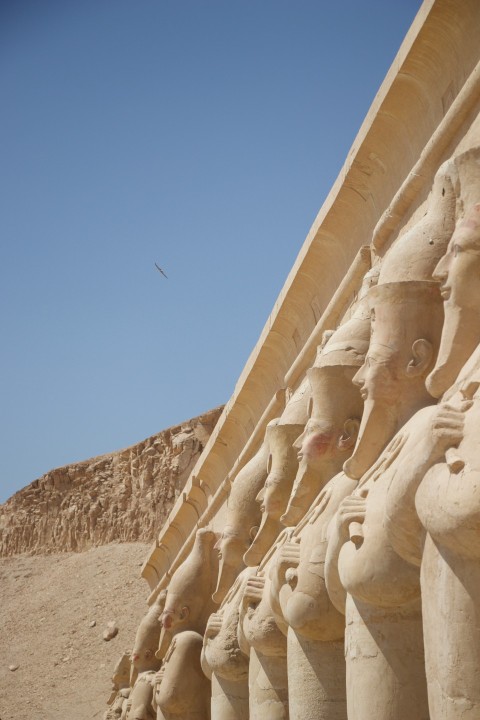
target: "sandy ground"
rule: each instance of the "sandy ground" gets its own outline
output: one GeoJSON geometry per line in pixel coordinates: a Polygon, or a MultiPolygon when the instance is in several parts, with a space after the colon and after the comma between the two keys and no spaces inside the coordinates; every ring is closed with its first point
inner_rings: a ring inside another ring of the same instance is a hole
{"type": "Polygon", "coordinates": [[[0,720],[88,720],[92,718],[102,718],[111,687],[110,677],[117,658],[132,646],[136,628],[147,608],[146,601],[149,591],[147,583],[139,577],[140,567],[150,546],[142,543],[105,545],[82,553],[68,553],[34,557],[23,555],[0,559],[0,720]],[[101,636],[107,623],[115,619],[119,627],[119,634],[108,643],[101,636]],[[17,664],[19,668],[12,673],[8,666],[17,664]]]}

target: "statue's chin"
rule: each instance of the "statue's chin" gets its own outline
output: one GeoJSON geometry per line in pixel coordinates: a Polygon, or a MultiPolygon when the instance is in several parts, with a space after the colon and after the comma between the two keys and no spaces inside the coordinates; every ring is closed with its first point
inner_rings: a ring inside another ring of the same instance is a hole
{"type": "Polygon", "coordinates": [[[218,579],[216,588],[212,596],[213,603],[220,605],[224,599],[227,593],[240,571],[237,566],[233,566],[222,559],[220,563],[218,579]]]}
{"type": "Polygon", "coordinates": [[[303,510],[294,505],[289,505],[286,512],[281,516],[280,521],[285,527],[289,527],[294,526],[298,524],[302,518],[304,514],[303,510]]]}
{"type": "Polygon", "coordinates": [[[437,359],[434,368],[426,380],[426,388],[433,397],[440,398],[455,382],[461,370],[480,342],[480,317],[466,311],[462,312],[456,308],[445,308],[445,320],[437,359]]]}
{"type": "Polygon", "coordinates": [[[384,406],[377,402],[373,402],[366,400],[357,442],[352,456],[344,462],[343,469],[346,475],[353,479],[358,480],[366,473],[378,458],[385,447],[395,434],[396,428],[396,418],[392,413],[390,407],[384,406]]]}
{"type": "Polygon", "coordinates": [[[426,380],[426,388],[430,395],[435,398],[440,398],[447,389],[452,385],[455,380],[456,375],[452,370],[451,365],[442,363],[435,367],[433,371],[429,375],[426,380]]]}
{"type": "Polygon", "coordinates": [[[243,560],[246,566],[250,567],[254,567],[259,564],[265,554],[276,540],[277,536],[281,529],[281,525],[278,519],[272,517],[268,514],[264,513],[260,527],[251,545],[244,555],[243,560]]]}

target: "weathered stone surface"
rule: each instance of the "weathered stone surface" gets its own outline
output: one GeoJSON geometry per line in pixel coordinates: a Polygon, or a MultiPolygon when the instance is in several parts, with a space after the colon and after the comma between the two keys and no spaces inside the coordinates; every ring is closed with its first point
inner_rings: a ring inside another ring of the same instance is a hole
{"type": "Polygon", "coordinates": [[[115,541],[128,542],[136,541],[151,542],[164,523],[175,501],[208,439],[221,412],[221,406],[198,417],[163,431],[129,448],[52,470],[17,493],[0,508],[0,555],[6,556],[18,553],[44,553],[73,550],[78,551],[115,541]]]}

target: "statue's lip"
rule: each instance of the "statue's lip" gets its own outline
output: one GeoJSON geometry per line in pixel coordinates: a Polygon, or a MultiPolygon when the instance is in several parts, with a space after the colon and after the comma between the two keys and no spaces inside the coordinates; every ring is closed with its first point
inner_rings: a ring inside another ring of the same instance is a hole
{"type": "Polygon", "coordinates": [[[451,289],[449,286],[445,285],[441,285],[440,288],[440,294],[442,298],[442,299],[447,300],[450,298],[451,293],[451,289]]]}

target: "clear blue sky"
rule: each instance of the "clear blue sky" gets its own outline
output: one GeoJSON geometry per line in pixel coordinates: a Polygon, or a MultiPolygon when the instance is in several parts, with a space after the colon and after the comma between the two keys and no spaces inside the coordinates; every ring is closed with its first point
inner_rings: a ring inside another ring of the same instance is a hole
{"type": "Polygon", "coordinates": [[[1,446],[0,501],[52,468],[121,448],[227,401],[312,223],[342,165],[351,144],[420,4],[418,0],[23,0],[4,0],[0,5],[1,178],[0,197],[1,446]],[[155,260],[168,273],[167,281],[154,268],[155,260]]]}

